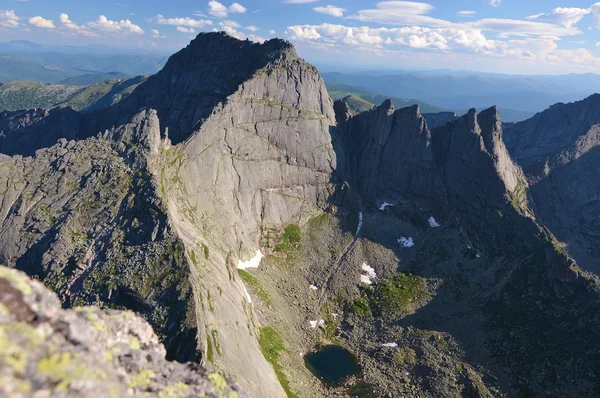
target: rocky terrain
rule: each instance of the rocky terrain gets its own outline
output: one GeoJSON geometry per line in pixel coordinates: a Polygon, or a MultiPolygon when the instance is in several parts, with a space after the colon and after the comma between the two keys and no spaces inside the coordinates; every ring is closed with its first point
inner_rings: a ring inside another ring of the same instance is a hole
{"type": "Polygon", "coordinates": [[[596,94],[584,100],[568,104],[558,104],[524,122],[507,126],[507,144],[513,155],[526,172],[531,186],[531,194],[534,200],[536,215],[557,237],[577,260],[580,265],[596,273],[600,272],[600,195],[600,181],[597,174],[600,149],[600,95],[596,94]]]}
{"type": "MultiPolygon", "coordinates": [[[[125,98],[105,108],[81,113],[69,108],[41,109],[0,113],[0,190],[0,263],[27,272],[55,291],[65,307],[88,305],[133,310],[147,319],[166,348],[167,359],[196,362],[238,384],[253,397],[392,396],[594,396],[600,387],[598,340],[598,278],[580,268],[561,244],[561,232],[545,219],[535,193],[541,177],[527,163],[529,145],[516,132],[545,124],[507,125],[508,144],[497,108],[462,115],[442,114],[429,120],[417,106],[396,109],[390,100],[361,114],[342,101],[332,102],[318,70],[298,57],[292,44],[276,39],[260,44],[237,40],[222,33],[206,33],[169,59],[163,70],[139,85],[125,98]],[[363,370],[331,386],[305,364],[304,356],[326,345],[338,345],[349,351],[363,370]]],[[[567,165],[593,151],[596,128],[591,125],[557,147],[556,140],[539,139],[554,164],[567,165]]],[[[592,161],[575,170],[589,177],[589,196],[593,193],[592,161]]],[[[594,119],[588,111],[582,126],[594,119]]],[[[592,223],[578,233],[595,229],[592,223]]]]}
{"type": "Polygon", "coordinates": [[[208,373],[196,365],[166,361],[164,348],[148,323],[130,311],[101,310],[97,307],[78,307],[64,311],[57,297],[40,283],[29,279],[25,274],[0,266],[0,393],[8,397],[32,396],[62,397],[67,396],[90,397],[96,396],[117,397],[197,397],[234,398],[247,396],[239,388],[216,373],[208,373]]]}

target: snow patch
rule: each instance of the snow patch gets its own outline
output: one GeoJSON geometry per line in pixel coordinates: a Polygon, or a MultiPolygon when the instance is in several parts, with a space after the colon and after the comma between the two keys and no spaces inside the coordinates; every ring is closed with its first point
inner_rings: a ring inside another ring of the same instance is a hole
{"type": "Polygon", "coordinates": [[[397,240],[401,247],[406,248],[410,248],[414,246],[415,245],[414,242],[413,238],[409,237],[401,237],[401,238],[397,240]]]}
{"type": "Polygon", "coordinates": [[[247,300],[249,304],[252,304],[252,300],[250,295],[246,288],[246,287],[243,283],[244,290],[246,297],[247,300]]]}
{"type": "Polygon", "coordinates": [[[238,260],[238,264],[236,268],[244,270],[251,268],[258,268],[260,264],[262,259],[264,256],[260,250],[258,250],[255,256],[249,260],[247,261],[238,260]]]}
{"type": "Polygon", "coordinates": [[[481,258],[481,255],[480,254],[476,254],[476,258],[479,258],[477,259],[481,258]]]}
{"type": "Polygon", "coordinates": [[[428,221],[431,228],[437,228],[441,226],[435,219],[433,216],[431,216],[428,221]]]}
{"type": "Polygon", "coordinates": [[[365,262],[364,261],[361,267],[363,273],[360,278],[361,282],[365,284],[370,285],[372,284],[372,279],[376,278],[377,276],[375,270],[371,267],[365,262]]]}
{"type": "Polygon", "coordinates": [[[363,214],[361,211],[358,216],[358,222],[357,229],[355,235],[358,236],[362,228],[363,224],[363,214]]]}
{"type": "Polygon", "coordinates": [[[397,348],[398,346],[398,344],[396,343],[386,343],[381,345],[384,347],[397,348]]]}
{"type": "Polygon", "coordinates": [[[318,287],[314,285],[310,285],[310,289],[315,291],[318,290],[318,287]]]}
{"type": "Polygon", "coordinates": [[[309,321],[309,323],[312,329],[315,329],[317,326],[322,327],[325,325],[325,321],[321,319],[322,320],[316,321],[309,321]]]}
{"type": "Polygon", "coordinates": [[[384,211],[386,207],[393,206],[395,205],[387,202],[383,202],[381,206],[380,205],[379,210],[384,211]]]}

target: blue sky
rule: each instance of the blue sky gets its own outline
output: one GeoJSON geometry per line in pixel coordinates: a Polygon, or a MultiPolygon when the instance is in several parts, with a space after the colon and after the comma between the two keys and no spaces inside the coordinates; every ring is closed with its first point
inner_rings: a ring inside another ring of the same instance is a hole
{"type": "Polygon", "coordinates": [[[314,63],[357,68],[426,69],[447,68],[523,74],[600,72],[600,2],[576,0],[433,0],[429,2],[349,0],[253,0],[223,1],[173,0],[169,2],[156,0],[124,0],[120,3],[94,0],[0,0],[0,40],[30,40],[46,44],[105,44],[120,47],[146,49],[150,52],[172,52],[184,46],[200,31],[224,30],[236,37],[260,41],[274,37],[286,38],[296,45],[301,56],[314,63]]]}

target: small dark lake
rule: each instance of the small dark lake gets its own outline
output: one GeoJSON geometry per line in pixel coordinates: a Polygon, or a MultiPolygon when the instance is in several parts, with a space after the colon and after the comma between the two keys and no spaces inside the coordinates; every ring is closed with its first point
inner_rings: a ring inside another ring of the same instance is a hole
{"type": "Polygon", "coordinates": [[[355,357],[348,351],[341,347],[333,345],[328,345],[320,348],[315,352],[307,354],[304,358],[306,367],[328,387],[337,387],[342,385],[349,377],[360,375],[361,369],[355,357]]]}

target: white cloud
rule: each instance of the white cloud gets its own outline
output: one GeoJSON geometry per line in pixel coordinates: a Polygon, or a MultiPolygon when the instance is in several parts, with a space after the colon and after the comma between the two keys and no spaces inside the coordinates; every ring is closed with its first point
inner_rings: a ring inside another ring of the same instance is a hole
{"type": "Polygon", "coordinates": [[[493,7],[499,7],[501,5],[502,1],[503,0],[489,0],[489,4],[493,7]]]}
{"type": "Polygon", "coordinates": [[[472,16],[476,14],[476,11],[467,10],[457,11],[457,15],[462,16],[472,16]]]}
{"type": "Polygon", "coordinates": [[[599,47],[600,47],[600,42],[596,43],[596,46],[599,47]]]}
{"type": "Polygon", "coordinates": [[[426,3],[403,1],[386,1],[377,3],[375,9],[359,10],[357,14],[349,16],[348,18],[368,22],[376,22],[384,24],[405,25],[420,25],[432,27],[442,27],[450,25],[450,22],[427,16],[426,14],[435,8],[431,5],[426,3]]]}
{"type": "Polygon", "coordinates": [[[313,8],[313,10],[319,13],[330,15],[334,17],[343,17],[346,10],[346,9],[330,5],[325,6],[317,7],[313,8]]]}
{"type": "Polygon", "coordinates": [[[60,13],[59,19],[62,25],[67,29],[76,31],[77,30],[81,29],[81,27],[76,24],[72,21],[69,18],[68,14],[64,13],[60,13]]]}
{"type": "Polygon", "coordinates": [[[187,28],[179,26],[176,29],[177,31],[185,33],[195,33],[195,30],[192,28],[187,28]]]}
{"type": "Polygon", "coordinates": [[[228,10],[226,6],[214,0],[212,0],[208,2],[209,8],[209,14],[214,16],[218,18],[224,18],[228,16],[228,10]]]}
{"type": "Polygon", "coordinates": [[[137,25],[133,24],[130,20],[124,20],[116,21],[108,20],[106,16],[100,15],[97,21],[88,23],[87,26],[91,28],[106,32],[113,33],[124,33],[143,34],[144,32],[142,28],[137,25]]]}
{"type": "Polygon", "coordinates": [[[590,10],[592,13],[594,17],[595,23],[599,30],[600,28],[600,2],[597,2],[590,6],[590,10]]]}
{"type": "Polygon", "coordinates": [[[15,28],[19,26],[19,17],[16,15],[14,10],[4,10],[0,11],[0,28],[15,28]]]}
{"type": "Polygon", "coordinates": [[[48,20],[40,16],[35,16],[28,19],[30,25],[40,28],[45,29],[54,29],[56,28],[52,20],[48,20]]]}
{"type": "Polygon", "coordinates": [[[502,37],[530,35],[545,37],[556,37],[578,35],[581,31],[572,27],[562,27],[557,25],[545,23],[530,21],[491,18],[483,19],[463,25],[464,26],[487,31],[487,30],[500,32],[502,37]]]}
{"type": "Polygon", "coordinates": [[[261,29],[253,25],[249,25],[251,26],[246,26],[245,29],[250,31],[252,32],[256,32],[260,30],[261,29]]]}
{"type": "Polygon", "coordinates": [[[228,9],[230,13],[244,13],[248,10],[245,7],[238,3],[234,2],[228,9]]]}
{"type": "Polygon", "coordinates": [[[320,0],[284,0],[283,3],[288,4],[302,4],[313,3],[318,1],[320,0]]]}
{"type": "Polygon", "coordinates": [[[150,31],[152,39],[153,38],[163,39],[167,37],[166,36],[161,34],[158,29],[151,29],[150,31]]]}
{"type": "Polygon", "coordinates": [[[211,0],[208,4],[209,8],[209,14],[215,17],[220,18],[225,18],[231,13],[244,13],[248,10],[246,8],[240,4],[236,2],[232,3],[228,8],[223,4],[215,0],[211,0]]]}
{"type": "Polygon", "coordinates": [[[159,13],[155,19],[158,24],[163,25],[168,25],[189,27],[198,28],[202,28],[208,25],[212,25],[212,20],[198,20],[187,17],[183,18],[184,17],[166,18],[159,13]]]}
{"type": "Polygon", "coordinates": [[[220,24],[222,30],[231,36],[240,40],[248,39],[252,41],[262,43],[266,41],[266,39],[262,37],[258,36],[253,33],[248,34],[240,31],[233,26],[227,24],[226,22],[232,22],[230,21],[222,21],[220,24]]]}
{"type": "Polygon", "coordinates": [[[269,29],[269,34],[272,35],[276,35],[276,31],[271,29],[270,31],[269,29]]]}
{"type": "Polygon", "coordinates": [[[242,27],[240,24],[234,21],[230,20],[224,20],[219,22],[219,26],[222,28],[226,28],[227,27],[235,29],[238,29],[242,27]]]}
{"type": "Polygon", "coordinates": [[[563,8],[559,7],[554,9],[549,13],[542,13],[526,17],[525,19],[530,20],[535,20],[544,21],[557,24],[562,25],[566,27],[571,27],[577,23],[587,15],[591,13],[591,10],[587,9],[577,8],[563,8]]]}

